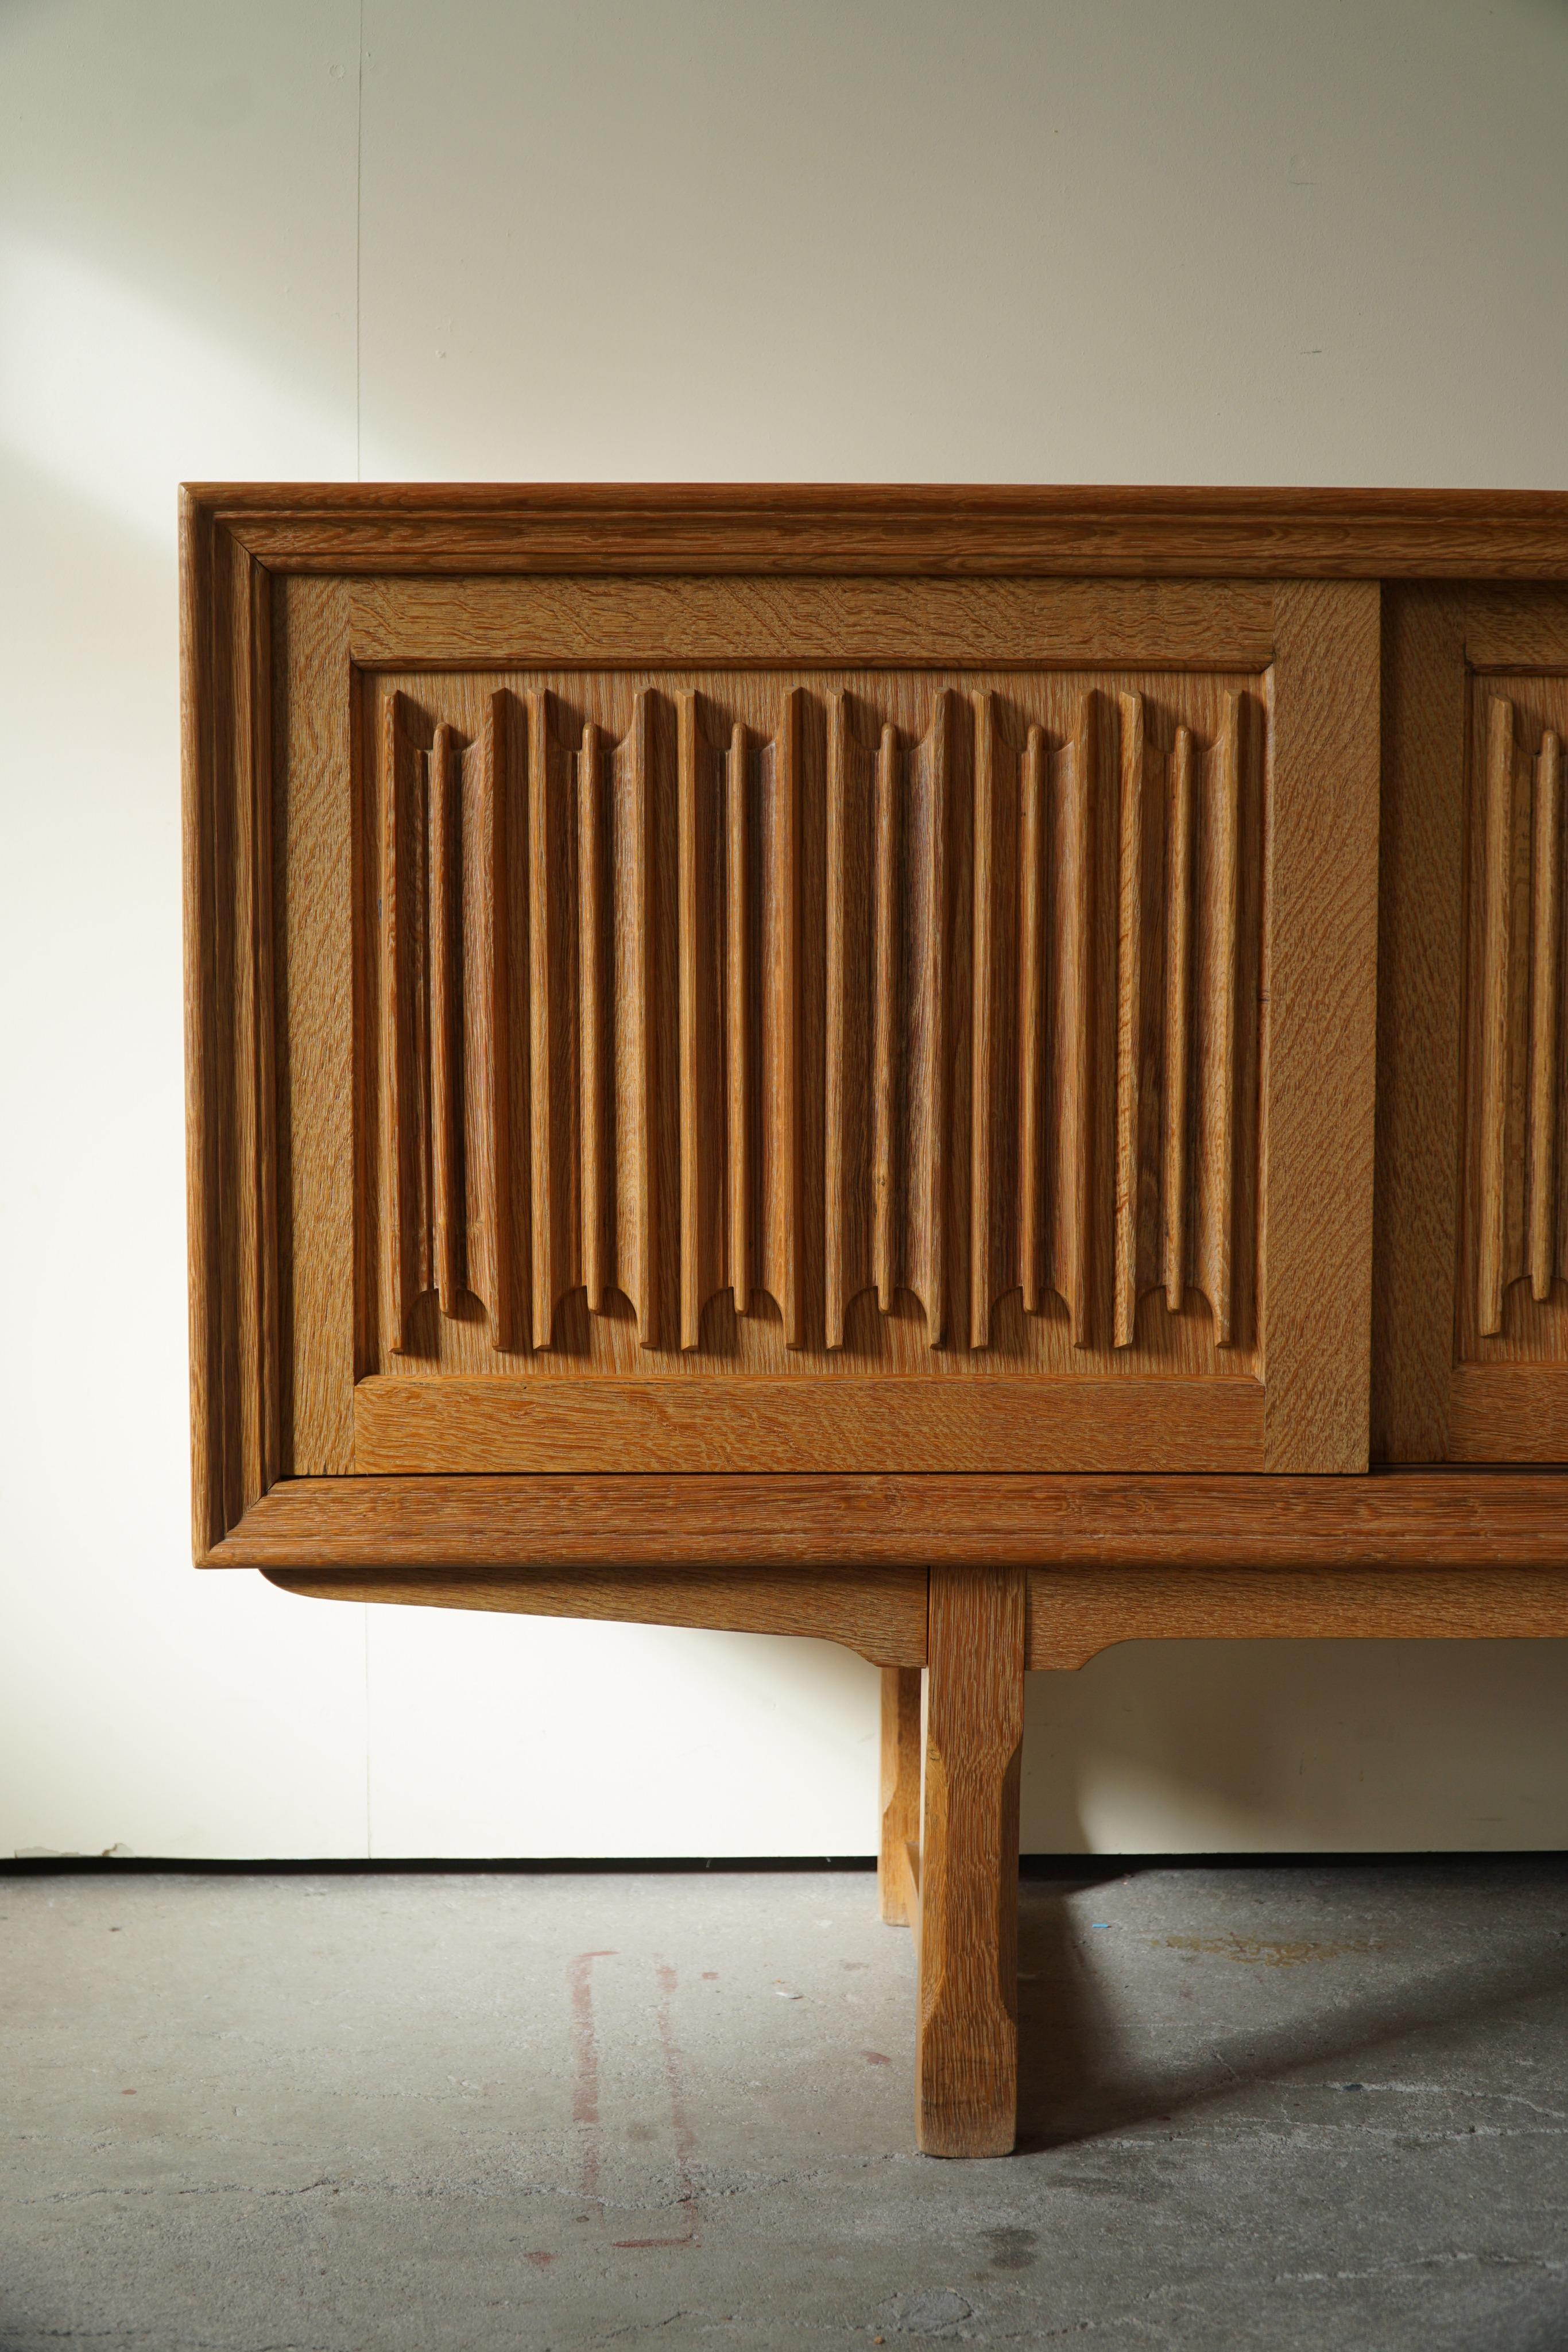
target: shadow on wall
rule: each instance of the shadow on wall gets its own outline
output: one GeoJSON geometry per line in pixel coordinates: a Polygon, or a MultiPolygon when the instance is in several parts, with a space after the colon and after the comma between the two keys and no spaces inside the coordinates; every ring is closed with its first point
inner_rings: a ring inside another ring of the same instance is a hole
{"type": "Polygon", "coordinates": [[[1024,1853],[1559,1849],[1568,1845],[1568,1779],[1563,1774],[1560,1731],[1568,1663],[1562,1642],[1135,1642],[1109,1650],[1077,1673],[1042,1673],[1028,1677],[1020,1841],[1024,1853]]]}

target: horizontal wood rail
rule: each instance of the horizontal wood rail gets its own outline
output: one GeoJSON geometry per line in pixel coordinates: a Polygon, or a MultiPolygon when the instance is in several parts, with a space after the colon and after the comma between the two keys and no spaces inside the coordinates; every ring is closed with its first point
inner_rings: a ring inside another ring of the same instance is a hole
{"type": "Polygon", "coordinates": [[[594,1567],[849,1570],[967,1563],[1046,1569],[1269,1570],[1568,1568],[1568,1471],[1472,1469],[1388,1470],[1360,1476],[1187,1475],[705,1475],[371,1476],[281,1480],[247,1510],[229,1536],[206,1549],[203,1565],[274,1570],[532,1570],[594,1567]]]}
{"type": "Polygon", "coordinates": [[[338,572],[751,572],[1148,574],[1195,577],[1533,578],[1568,573],[1568,493],[1500,491],[944,486],[189,484],[183,493],[187,513],[270,568],[338,572]]]}

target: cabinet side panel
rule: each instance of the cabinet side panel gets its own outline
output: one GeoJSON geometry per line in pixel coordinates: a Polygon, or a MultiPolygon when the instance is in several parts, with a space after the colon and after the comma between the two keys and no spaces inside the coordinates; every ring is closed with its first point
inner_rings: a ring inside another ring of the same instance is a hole
{"type": "Polygon", "coordinates": [[[1458,1173],[1465,742],[1464,599],[1461,590],[1413,586],[1388,589],[1384,604],[1383,761],[1379,964],[1377,1155],[1375,1234],[1372,1448],[1374,1459],[1404,1463],[1444,1458],[1453,1348],[1458,1173]]]}
{"type": "Polygon", "coordinates": [[[284,1391],[283,1445],[285,1475],[319,1475],[351,1471],[354,1357],[354,885],[353,702],[345,586],[329,578],[291,578],[277,583],[276,622],[277,867],[279,1197],[284,1391]]]}
{"type": "Polygon", "coordinates": [[[1275,781],[1269,823],[1264,1084],[1263,1346],[1266,1394],[1265,1466],[1273,1472],[1358,1472],[1368,1459],[1377,935],[1379,590],[1375,583],[1293,582],[1279,589],[1274,688],[1275,781]]]}

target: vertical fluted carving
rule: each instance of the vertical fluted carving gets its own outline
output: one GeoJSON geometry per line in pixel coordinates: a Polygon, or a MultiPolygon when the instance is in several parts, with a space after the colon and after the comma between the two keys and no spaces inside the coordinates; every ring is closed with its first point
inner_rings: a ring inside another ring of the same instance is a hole
{"type": "Polygon", "coordinates": [[[425,1284],[425,1131],[422,1045],[425,1010],[423,939],[423,760],[409,738],[403,695],[390,691],[382,707],[382,961],[383,1147],[386,1178],[382,1228],[391,1348],[399,1353],[408,1349],[412,1311],[425,1284]]]}
{"type": "Polygon", "coordinates": [[[1202,965],[1202,1023],[1198,1045],[1197,1235],[1197,1280],[1212,1310],[1218,1345],[1231,1344],[1233,1318],[1235,1162],[1240,796],[1243,752],[1244,699],[1236,694],[1227,696],[1219,738],[1212,754],[1198,875],[1199,949],[1202,965]]]}
{"type": "MultiPolygon", "coordinates": [[[[413,1315],[426,1291],[444,1318],[486,1307],[495,1347],[550,1348],[562,1299],[580,1284],[592,1316],[631,1309],[641,1347],[700,1349],[708,1302],[727,1287],[742,1314],[768,1294],[789,1349],[847,1346],[855,1298],[917,1303],[930,1348],[992,1346],[998,1302],[1017,1289],[1031,1316],[1064,1304],[1075,1348],[1135,1346],[1141,1301],[1155,1293],[1178,1315],[1195,1288],[1207,1302],[1219,1344],[1234,1340],[1241,917],[1249,760],[1246,696],[1230,694],[1207,741],[1142,693],[1081,691],[1064,733],[1021,717],[998,692],[937,688],[907,734],[859,695],[789,685],[759,740],[695,690],[635,692],[620,736],[542,691],[489,696],[472,742],[393,692],[383,702],[380,953],[385,1181],[382,1297],[393,1351],[430,1346],[435,1325],[413,1315]]],[[[1531,1102],[1527,1270],[1538,1288],[1558,1261],[1560,971],[1560,781],[1554,737],[1537,761],[1532,900],[1503,890],[1501,922],[1530,927],[1532,957],[1506,982],[1506,1019],[1529,1028],[1516,1082],[1531,1102]]]]}
{"type": "Polygon", "coordinates": [[[527,698],[529,951],[532,1337],[536,1349],[550,1345],[556,1307],[579,1278],[576,1124],[578,1112],[575,827],[570,765],[553,727],[553,696],[539,692],[527,698]]]}
{"type": "Polygon", "coordinates": [[[1017,880],[1019,827],[1017,758],[1004,741],[998,698],[984,693],[974,699],[973,872],[970,1090],[971,1127],[968,1345],[979,1349],[990,1343],[992,1305],[1018,1278],[1009,1204],[1017,1194],[1020,1106],[1018,1093],[1017,880]]]}
{"type": "Polygon", "coordinates": [[[455,1315],[465,1280],[466,1213],[462,1162],[461,1123],[462,1095],[460,880],[461,812],[458,801],[458,762],[452,728],[443,724],[436,729],[428,770],[430,815],[429,962],[432,1095],[431,1150],[434,1286],[442,1312],[455,1315]]]}
{"type": "Polygon", "coordinates": [[[868,755],[854,730],[846,698],[838,693],[828,698],[826,845],[826,983],[824,1291],[826,1346],[842,1347],[849,1301],[873,1280],[872,1182],[873,966],[872,862],[873,799],[868,755]]]}
{"type": "Polygon", "coordinates": [[[1532,1297],[1542,1302],[1568,1270],[1560,1194],[1563,1092],[1561,1065],[1563,925],[1562,919],[1563,804],[1561,738],[1547,729],[1532,760],[1521,748],[1516,708],[1506,697],[1493,696],[1488,705],[1482,805],[1479,923],[1476,1243],[1477,1325],[1482,1337],[1502,1330],[1505,1295],[1513,1283],[1528,1278],[1532,1297]]]}
{"type": "Polygon", "coordinates": [[[724,1104],[721,1073],[723,1047],[720,990],[719,814],[716,768],[701,729],[696,695],[687,692],[677,698],[677,784],[678,883],[677,918],[681,1203],[680,1281],[681,1346],[684,1350],[699,1347],[702,1308],[723,1283],[724,1104]]]}
{"type": "Polygon", "coordinates": [[[1022,1302],[1027,1314],[1040,1313],[1049,1279],[1043,1214],[1046,1164],[1048,999],[1046,956],[1047,896],[1046,875],[1048,751],[1044,729],[1036,723],[1028,729],[1021,771],[1019,915],[1019,1263],[1022,1302]]]}
{"type": "Polygon", "coordinates": [[[750,1305],[752,1235],[752,991],[750,982],[752,916],[747,813],[750,753],[746,728],[737,721],[732,730],[726,767],[726,1023],[727,1049],[727,1246],[728,1278],[737,1314],[747,1314],[750,1305]]]}
{"type": "Polygon", "coordinates": [[[914,753],[909,797],[913,850],[919,874],[906,903],[905,1055],[908,1154],[905,1180],[904,1282],[924,1308],[927,1343],[935,1349],[946,1341],[949,1309],[949,1228],[948,1165],[951,1145],[949,1108],[951,1088],[949,886],[951,803],[955,787],[956,740],[965,705],[952,689],[938,692],[931,728],[914,753]]]}
{"type": "Polygon", "coordinates": [[[899,1215],[897,1104],[902,1038],[900,844],[901,840],[901,755],[897,730],[889,723],[882,728],[876,758],[873,898],[873,1280],[880,1311],[891,1310],[897,1276],[896,1223],[899,1215]]]}
{"type": "Polygon", "coordinates": [[[600,727],[591,719],[585,723],[577,765],[579,1013],[580,1070],[581,1271],[590,1312],[603,1313],[610,1284],[611,1248],[607,1228],[611,1197],[610,1089],[607,1062],[610,1003],[607,938],[607,857],[604,740],[600,727]]]}
{"type": "Polygon", "coordinates": [[[1556,1219],[1561,965],[1562,947],[1560,845],[1562,832],[1561,745],[1555,732],[1545,734],[1535,766],[1532,856],[1529,1124],[1529,1268],[1532,1297],[1539,1302],[1548,1298],[1556,1272],[1556,1219]]]}
{"type": "Polygon", "coordinates": [[[787,691],[773,744],[765,808],[766,886],[763,916],[763,1108],[765,1192],[764,1285],[779,1305],[787,1348],[796,1349],[806,1343],[801,1274],[804,1244],[802,1178],[803,1132],[800,1016],[801,978],[800,841],[805,689],[787,691]]]}
{"type": "Polygon", "coordinates": [[[1057,1110],[1053,1176],[1052,1286],[1067,1305],[1073,1345],[1085,1348],[1092,1342],[1092,1264],[1094,1160],[1094,982],[1097,696],[1084,694],[1074,735],[1062,753],[1051,864],[1054,895],[1049,919],[1052,958],[1052,1090],[1057,1110]]]}
{"type": "Polygon", "coordinates": [[[515,1348],[515,1218],[511,1139],[512,968],[508,915],[510,889],[511,697],[502,689],[488,698],[479,751],[478,794],[472,889],[463,887],[465,963],[475,983],[465,990],[465,1134],[469,1197],[468,1284],[490,1307],[492,1345],[504,1351],[515,1348]]]}
{"type": "Polygon", "coordinates": [[[617,863],[622,919],[618,939],[616,1011],[624,1047],[617,1050],[618,1141],[625,1164],[618,1286],[633,1301],[640,1346],[651,1349],[660,1345],[660,1050],[658,1010],[657,884],[653,863],[661,849],[655,821],[653,695],[646,689],[636,696],[631,729],[621,747],[622,783],[618,797],[617,863]]]}
{"type": "Polygon", "coordinates": [[[1163,1203],[1163,1276],[1167,1310],[1178,1314],[1184,1306],[1186,1284],[1189,1181],[1188,1104],[1190,1092],[1194,749],[1190,730],[1178,726],[1171,758],[1166,814],[1166,899],[1162,1152],[1163,1203]]]}
{"type": "Polygon", "coordinates": [[[1513,707],[1508,700],[1496,697],[1489,709],[1484,821],[1483,930],[1481,981],[1479,1209],[1478,1255],[1479,1328],[1484,1336],[1500,1330],[1506,1265],[1505,1231],[1511,1045],[1514,962],[1515,765],[1513,707]]]}

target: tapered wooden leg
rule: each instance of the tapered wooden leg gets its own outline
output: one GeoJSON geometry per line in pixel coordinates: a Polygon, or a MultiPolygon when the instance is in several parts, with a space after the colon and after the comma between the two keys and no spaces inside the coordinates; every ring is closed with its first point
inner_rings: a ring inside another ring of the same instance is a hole
{"type": "Polygon", "coordinates": [[[920,1967],[916,2109],[917,2144],[926,2154],[949,2157],[998,2156],[1011,2151],[1017,2132],[1017,1925],[1019,1762],[1022,1735],[1025,1612],[1024,1573],[1009,1569],[933,1568],[930,1577],[929,1656],[920,1883],[920,1967]]]}
{"type": "Polygon", "coordinates": [[[909,1901],[910,1848],[917,1849],[920,1832],[921,1747],[921,1671],[917,1668],[883,1668],[881,1675],[881,1782],[882,1808],[878,1875],[882,1918],[891,1926],[915,1926],[909,1901]]]}

